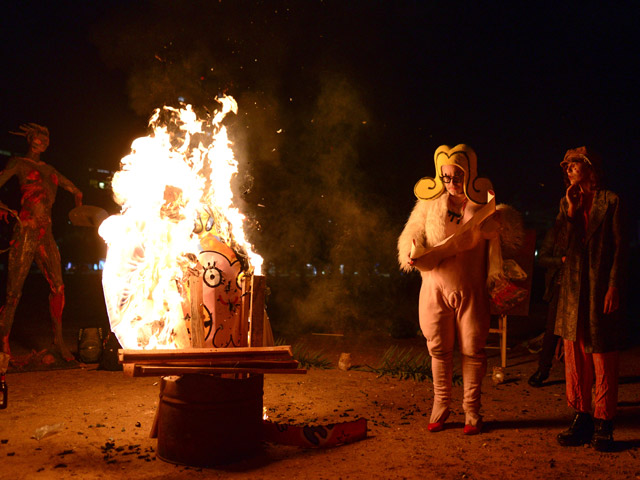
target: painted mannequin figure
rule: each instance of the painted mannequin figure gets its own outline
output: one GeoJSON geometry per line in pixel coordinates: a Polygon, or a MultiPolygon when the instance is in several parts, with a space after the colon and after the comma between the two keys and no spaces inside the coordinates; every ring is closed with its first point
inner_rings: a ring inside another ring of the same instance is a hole
{"type": "Polygon", "coordinates": [[[600,156],[585,146],[567,151],[561,164],[567,185],[566,196],[561,200],[557,221],[565,224],[568,232],[568,241],[556,317],[555,334],[563,337],[564,345],[566,388],[568,405],[576,412],[570,427],[558,435],[557,440],[562,446],[577,446],[590,443],[595,450],[608,451],[613,450],[613,422],[617,406],[619,350],[623,338],[621,310],[621,292],[625,283],[627,248],[624,217],[618,195],[602,187],[601,161],[600,156]],[[592,417],[592,389],[595,385],[595,406],[592,417]]]}
{"type": "Polygon", "coordinates": [[[465,144],[451,148],[445,145],[438,148],[435,153],[436,178],[425,177],[416,184],[415,191],[418,200],[398,241],[398,258],[402,271],[416,269],[421,273],[422,281],[419,302],[419,321],[431,356],[434,388],[434,403],[428,428],[432,433],[442,430],[450,412],[452,384],[454,343],[457,338],[462,356],[462,370],[464,389],[463,407],[465,414],[464,435],[480,434],[482,428],[481,405],[481,384],[486,372],[486,355],[484,349],[490,322],[490,302],[487,289],[489,236],[475,234],[462,238],[456,245],[458,250],[435,266],[425,264],[424,257],[411,259],[412,244],[430,248],[459,231],[488,201],[488,193],[492,188],[489,180],[477,177],[475,152],[465,144]]]}
{"type": "MultiPolygon", "coordinates": [[[[54,336],[54,344],[66,361],[72,361],[74,357],[64,342],[62,334],[62,314],[65,300],[59,251],[52,234],[51,209],[55,199],[58,185],[74,195],[76,207],[82,205],[82,193],[73,183],[62,175],[53,167],[40,160],[40,156],[49,146],[49,133],[47,128],[36,124],[31,123],[20,126],[21,132],[11,132],[18,135],[26,136],[29,148],[25,157],[12,157],[8,162],[6,167],[0,174],[0,188],[14,175],[18,177],[21,191],[21,208],[18,216],[19,222],[15,225],[9,252],[8,270],[5,305],[0,309],[0,338],[2,351],[10,355],[9,337],[15,314],[21,296],[24,283],[34,260],[44,275],[50,287],[49,304],[54,336]]],[[[10,213],[16,214],[0,201],[0,219],[7,221],[10,213]]]]}

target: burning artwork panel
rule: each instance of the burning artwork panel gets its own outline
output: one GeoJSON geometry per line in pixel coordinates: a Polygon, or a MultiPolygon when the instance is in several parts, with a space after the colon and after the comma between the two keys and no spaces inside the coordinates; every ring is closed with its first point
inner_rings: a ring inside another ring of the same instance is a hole
{"type": "Polygon", "coordinates": [[[264,277],[260,275],[262,260],[253,250],[243,231],[244,217],[233,204],[231,182],[238,165],[222,121],[228,113],[237,111],[237,105],[230,96],[219,99],[221,109],[204,120],[199,120],[191,107],[157,109],[150,121],[153,134],[133,141],[131,154],[122,159],[120,171],[115,174],[112,183],[114,198],[121,207],[120,213],[105,220],[98,231],[109,247],[103,273],[103,288],[111,328],[122,346],[118,356],[126,374],[137,376],[162,376],[160,400],[152,433],[158,440],[158,457],[171,462],[207,467],[252,453],[262,439],[263,373],[305,373],[293,358],[290,347],[265,346],[265,333],[270,331],[264,310],[264,277]]]}
{"type": "Polygon", "coordinates": [[[212,116],[200,121],[190,106],[179,110],[168,107],[156,110],[150,122],[153,132],[150,136],[136,139],[132,144],[132,153],[122,159],[121,167],[112,180],[114,198],[121,206],[121,212],[106,219],[98,230],[109,247],[103,273],[103,287],[111,327],[124,349],[185,348],[191,346],[191,297],[202,297],[204,337],[196,340],[201,346],[247,346],[238,328],[241,314],[242,278],[260,274],[262,258],[254,252],[244,233],[244,216],[233,204],[232,180],[238,170],[226,129],[222,121],[228,113],[237,111],[237,105],[230,96],[220,99],[222,108],[212,116]],[[198,282],[202,280],[202,292],[189,286],[198,282]]]}

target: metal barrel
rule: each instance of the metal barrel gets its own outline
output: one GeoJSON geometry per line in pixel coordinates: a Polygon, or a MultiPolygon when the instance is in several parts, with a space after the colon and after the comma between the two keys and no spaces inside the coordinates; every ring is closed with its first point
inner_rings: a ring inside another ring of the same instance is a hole
{"type": "Polygon", "coordinates": [[[221,378],[210,375],[187,374],[180,376],[162,377],[159,404],[157,414],[157,457],[171,463],[200,467],[211,467],[248,458],[259,450],[262,439],[263,407],[263,375],[254,375],[244,379],[221,378]]]}

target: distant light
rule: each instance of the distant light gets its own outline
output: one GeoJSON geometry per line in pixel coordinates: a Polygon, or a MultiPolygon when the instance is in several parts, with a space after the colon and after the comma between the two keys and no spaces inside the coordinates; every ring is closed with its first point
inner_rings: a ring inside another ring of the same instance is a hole
{"type": "Polygon", "coordinates": [[[101,270],[101,272],[104,268],[105,262],[105,260],[100,260],[98,264],[99,266],[99,270],[101,270]]]}
{"type": "Polygon", "coordinates": [[[181,96],[178,97],[179,102],[183,102],[183,103],[185,102],[185,98],[181,96]]]}
{"type": "Polygon", "coordinates": [[[101,181],[97,183],[99,184],[98,185],[100,189],[105,189],[106,187],[106,183],[101,181]]]}

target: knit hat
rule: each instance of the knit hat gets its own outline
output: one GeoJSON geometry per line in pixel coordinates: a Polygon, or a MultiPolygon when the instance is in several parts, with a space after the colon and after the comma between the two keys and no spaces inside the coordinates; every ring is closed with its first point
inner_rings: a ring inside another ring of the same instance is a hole
{"type": "Polygon", "coordinates": [[[569,149],[566,153],[563,160],[560,164],[563,168],[570,162],[581,161],[593,167],[600,167],[602,163],[599,154],[585,146],[574,148],[575,149],[569,149]]]}
{"type": "Polygon", "coordinates": [[[488,191],[493,189],[490,179],[478,177],[477,170],[477,158],[476,154],[472,148],[464,144],[460,144],[453,147],[445,145],[440,146],[435,152],[434,157],[436,175],[435,178],[428,177],[424,177],[417,182],[414,188],[414,193],[419,199],[428,200],[435,199],[442,195],[446,189],[440,178],[442,165],[453,165],[461,169],[464,173],[464,178],[463,185],[465,196],[474,203],[481,204],[486,204],[488,200],[487,195],[488,191]]]}

